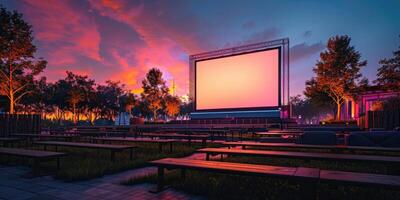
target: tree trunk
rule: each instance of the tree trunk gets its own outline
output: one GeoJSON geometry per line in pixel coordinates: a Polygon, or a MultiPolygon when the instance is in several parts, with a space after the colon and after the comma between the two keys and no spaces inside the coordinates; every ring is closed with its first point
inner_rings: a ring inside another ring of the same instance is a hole
{"type": "Polygon", "coordinates": [[[12,81],[13,83],[12,71],[12,67],[11,63],[13,62],[10,62],[9,69],[9,88],[10,104],[10,113],[13,114],[14,114],[14,96],[13,85],[12,81]]]}
{"type": "Polygon", "coordinates": [[[337,107],[336,120],[340,121],[341,115],[341,103],[336,103],[337,105],[337,107]]]}
{"type": "MultiPolygon", "coordinates": [[[[9,92],[10,98],[10,113],[13,114],[14,114],[14,102],[15,104],[14,100],[14,96],[12,88],[10,88],[10,94],[9,92]]],[[[11,85],[10,87],[12,87],[11,85]]]]}
{"type": "Polygon", "coordinates": [[[154,110],[153,113],[153,119],[155,123],[157,120],[157,110],[154,110]]]}
{"type": "Polygon", "coordinates": [[[73,105],[73,122],[75,126],[76,124],[76,107],[74,103],[73,105]]]}

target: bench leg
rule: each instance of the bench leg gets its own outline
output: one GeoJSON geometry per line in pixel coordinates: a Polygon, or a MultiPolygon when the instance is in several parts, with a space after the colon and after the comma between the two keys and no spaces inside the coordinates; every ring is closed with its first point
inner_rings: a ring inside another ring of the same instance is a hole
{"type": "Polygon", "coordinates": [[[110,153],[110,157],[111,161],[115,161],[115,151],[111,150],[110,153]]]}
{"type": "Polygon", "coordinates": [[[133,158],[133,148],[130,148],[130,160],[134,159],[133,158]]]}
{"type": "Polygon", "coordinates": [[[171,141],[169,144],[170,150],[169,148],[171,154],[173,151],[173,145],[171,141]]]}
{"type": "Polygon", "coordinates": [[[184,180],[186,176],[186,170],[185,169],[181,169],[181,179],[183,179],[184,180]]]}
{"type": "Polygon", "coordinates": [[[163,152],[162,151],[162,143],[161,142],[157,143],[159,144],[159,153],[163,152]]]}
{"type": "Polygon", "coordinates": [[[208,153],[206,153],[206,160],[209,161],[210,159],[210,154],[208,153]]]}
{"type": "Polygon", "coordinates": [[[318,199],[318,182],[316,181],[304,181],[300,183],[300,195],[301,195],[303,199],[318,199]]]}
{"type": "Polygon", "coordinates": [[[40,171],[40,160],[36,158],[34,159],[33,160],[33,175],[38,175],[40,171]]]}
{"type": "Polygon", "coordinates": [[[44,145],[43,148],[45,152],[47,149],[47,145],[44,145]]]}
{"type": "Polygon", "coordinates": [[[158,167],[158,179],[157,192],[159,192],[163,190],[164,188],[164,168],[162,167],[158,167]]]}
{"type": "Polygon", "coordinates": [[[60,168],[60,157],[57,157],[57,170],[61,169],[60,168]]]}

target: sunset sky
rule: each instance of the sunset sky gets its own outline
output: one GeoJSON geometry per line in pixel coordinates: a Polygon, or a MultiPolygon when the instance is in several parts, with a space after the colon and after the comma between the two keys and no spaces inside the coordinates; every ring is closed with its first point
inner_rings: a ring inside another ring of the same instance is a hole
{"type": "Polygon", "coordinates": [[[142,80],[149,68],[159,67],[170,85],[174,79],[177,89],[176,94],[188,94],[188,55],[238,45],[289,37],[291,47],[291,95],[301,94],[304,88],[304,82],[313,75],[312,69],[329,37],[339,34],[348,34],[352,39],[352,43],[369,63],[363,72],[370,80],[374,80],[379,59],[390,56],[400,45],[400,0],[370,1],[366,0],[320,1],[287,1],[213,0],[207,1],[173,0],[147,1],[119,0],[0,0],[7,9],[15,9],[24,14],[24,19],[33,25],[35,40],[39,50],[38,55],[49,61],[45,74],[50,82],[65,77],[65,70],[80,74],[88,75],[102,84],[105,80],[121,81],[134,92],[139,92],[142,80]]]}

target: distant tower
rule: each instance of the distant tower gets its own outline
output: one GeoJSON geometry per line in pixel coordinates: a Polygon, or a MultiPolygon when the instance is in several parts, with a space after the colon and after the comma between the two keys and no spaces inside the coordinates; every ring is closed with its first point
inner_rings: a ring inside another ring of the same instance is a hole
{"type": "Polygon", "coordinates": [[[176,88],[175,83],[173,78],[172,83],[172,95],[175,96],[175,92],[176,88]]]}

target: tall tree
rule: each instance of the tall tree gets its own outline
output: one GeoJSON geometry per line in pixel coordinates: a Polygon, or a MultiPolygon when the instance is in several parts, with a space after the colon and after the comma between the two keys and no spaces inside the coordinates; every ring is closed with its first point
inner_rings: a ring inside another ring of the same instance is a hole
{"type": "Polygon", "coordinates": [[[16,11],[11,12],[0,6],[0,85],[1,83],[0,93],[6,95],[10,101],[10,113],[15,113],[15,105],[20,101],[22,97],[31,92],[27,87],[34,81],[33,77],[41,73],[46,66],[47,62],[42,59],[36,59],[34,55],[35,55],[37,49],[33,42],[32,27],[24,21],[21,14],[16,11]]]}
{"type": "Polygon", "coordinates": [[[153,118],[155,122],[156,121],[158,116],[158,111],[162,110],[164,101],[166,96],[168,95],[169,89],[167,88],[165,80],[162,77],[162,73],[159,69],[155,68],[151,68],[153,69],[150,69],[145,78],[142,82],[143,91],[141,94],[142,100],[145,101],[145,106],[146,104],[148,109],[153,114],[153,118]]]}
{"type": "Polygon", "coordinates": [[[384,89],[389,90],[393,90],[397,91],[400,90],[400,46],[398,51],[393,52],[393,57],[388,59],[384,59],[380,60],[379,64],[382,66],[378,69],[377,78],[374,82],[383,87],[384,89]]]}
{"type": "Polygon", "coordinates": [[[368,63],[365,61],[360,61],[362,55],[357,51],[355,50],[354,46],[350,46],[351,37],[345,35],[343,36],[336,36],[329,39],[327,45],[327,50],[320,54],[320,58],[313,70],[316,76],[309,81],[306,90],[306,96],[313,97],[313,94],[318,93],[318,95],[327,95],[336,106],[336,120],[340,120],[342,103],[347,99],[353,97],[352,91],[356,91],[359,80],[361,77],[360,69],[368,63]]]}
{"type": "Polygon", "coordinates": [[[91,79],[88,78],[88,76],[78,75],[71,72],[67,71],[67,76],[65,79],[66,82],[69,86],[68,97],[67,95],[68,102],[70,107],[68,107],[73,114],[74,123],[76,123],[79,119],[81,114],[85,114],[83,113],[87,110],[91,95],[95,92],[94,91],[95,81],[91,79]]]}
{"type": "Polygon", "coordinates": [[[82,92],[82,91],[75,87],[73,87],[72,90],[69,91],[69,94],[68,101],[72,109],[73,117],[73,123],[76,124],[77,122],[77,109],[78,103],[79,103],[84,100],[84,96],[82,92]]]}

